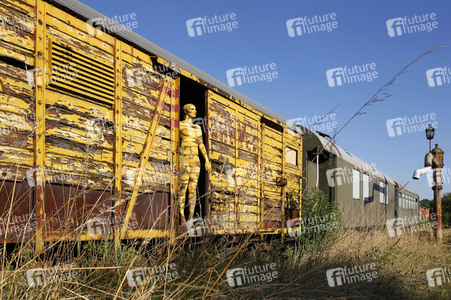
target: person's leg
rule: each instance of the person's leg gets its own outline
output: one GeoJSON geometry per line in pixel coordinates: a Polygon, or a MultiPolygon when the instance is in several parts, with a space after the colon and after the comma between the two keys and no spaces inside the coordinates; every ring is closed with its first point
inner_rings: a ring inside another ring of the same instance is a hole
{"type": "Polygon", "coordinates": [[[182,223],[180,224],[185,225],[186,225],[186,220],[184,212],[185,207],[186,193],[188,188],[190,176],[190,169],[191,169],[188,163],[181,156],[180,169],[181,172],[180,177],[180,190],[179,201],[180,215],[182,223]]]}
{"type": "Polygon", "coordinates": [[[198,157],[196,157],[191,166],[191,168],[189,176],[188,193],[189,198],[189,219],[191,220],[194,216],[194,212],[196,204],[196,198],[197,200],[196,193],[197,186],[200,170],[200,162],[198,157]]]}

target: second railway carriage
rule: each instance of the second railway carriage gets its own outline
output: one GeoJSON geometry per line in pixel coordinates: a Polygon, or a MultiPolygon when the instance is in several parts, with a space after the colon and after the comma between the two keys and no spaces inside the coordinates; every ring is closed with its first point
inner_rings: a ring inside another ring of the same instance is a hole
{"type": "Polygon", "coordinates": [[[178,208],[179,123],[183,116],[181,109],[187,102],[196,105],[199,116],[195,121],[202,127],[204,140],[212,165],[212,172],[208,175],[202,166],[198,187],[197,215],[226,225],[212,228],[213,233],[232,233],[283,234],[286,216],[300,214],[302,187],[302,140],[300,135],[285,126],[285,119],[134,33],[110,21],[103,15],[75,0],[0,0],[0,13],[2,31],[0,37],[0,125],[3,133],[0,137],[0,199],[1,229],[0,242],[35,241],[37,251],[42,251],[44,243],[52,241],[100,239],[105,233],[115,237],[117,244],[122,239],[132,238],[175,237],[179,233],[178,208]]]}
{"type": "Polygon", "coordinates": [[[407,219],[409,224],[418,223],[418,206],[419,196],[413,191],[399,184],[386,174],[377,169],[374,164],[369,164],[335,144],[323,134],[313,132],[302,127],[304,133],[304,141],[305,189],[317,188],[323,191],[328,196],[330,201],[337,202],[343,215],[344,225],[348,227],[378,227],[385,226],[387,221],[397,218],[407,219]]]}
{"type": "Polygon", "coordinates": [[[395,212],[396,218],[401,218],[404,220],[404,224],[411,225],[417,223],[420,218],[420,212],[419,197],[417,193],[410,189],[398,183],[397,182],[398,188],[398,192],[396,196],[395,212]]]}

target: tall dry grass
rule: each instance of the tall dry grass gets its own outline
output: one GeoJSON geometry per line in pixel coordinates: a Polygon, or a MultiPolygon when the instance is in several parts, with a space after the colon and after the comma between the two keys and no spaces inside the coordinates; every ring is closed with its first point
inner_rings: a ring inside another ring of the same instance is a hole
{"type": "Polygon", "coordinates": [[[390,238],[386,231],[371,230],[367,231],[345,230],[325,244],[305,246],[297,240],[266,237],[263,241],[254,236],[242,236],[238,241],[229,236],[206,237],[195,239],[182,235],[174,246],[166,240],[132,241],[122,245],[120,249],[115,250],[111,240],[83,243],[79,253],[75,242],[60,243],[47,250],[45,256],[35,256],[31,247],[27,245],[6,251],[2,258],[2,268],[0,279],[2,299],[222,299],[449,299],[451,295],[451,283],[446,283],[441,286],[428,287],[426,271],[433,268],[450,266],[451,260],[451,229],[445,230],[445,243],[439,247],[431,237],[416,233],[390,238]],[[262,265],[266,263],[276,263],[278,275],[273,281],[233,287],[228,286],[225,270],[236,267],[262,265]],[[325,271],[333,268],[359,266],[375,262],[379,276],[370,282],[364,281],[329,288],[325,271]],[[169,263],[174,263],[178,278],[168,282],[153,280],[136,287],[129,287],[126,276],[127,270],[133,268],[151,268],[169,263]],[[63,272],[76,272],[74,278],[58,280],[44,280],[40,286],[30,287],[25,276],[28,269],[57,266],[63,272]]]}

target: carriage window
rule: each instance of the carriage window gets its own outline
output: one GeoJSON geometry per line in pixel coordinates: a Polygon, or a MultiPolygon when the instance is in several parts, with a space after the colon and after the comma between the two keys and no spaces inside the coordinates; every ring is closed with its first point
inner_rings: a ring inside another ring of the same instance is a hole
{"type": "Polygon", "coordinates": [[[297,150],[293,149],[289,147],[286,147],[286,163],[287,163],[298,166],[297,165],[297,154],[298,154],[297,150]]]}
{"type": "Polygon", "coordinates": [[[385,182],[380,181],[380,185],[379,185],[380,187],[379,191],[380,199],[379,197],[380,203],[385,203],[386,193],[386,187],[385,182]]]}
{"type": "Polygon", "coordinates": [[[369,175],[365,174],[362,175],[363,193],[363,197],[364,201],[367,201],[369,197],[369,175]]]}
{"type": "Polygon", "coordinates": [[[353,170],[353,199],[360,199],[360,172],[354,169],[353,170]]]}

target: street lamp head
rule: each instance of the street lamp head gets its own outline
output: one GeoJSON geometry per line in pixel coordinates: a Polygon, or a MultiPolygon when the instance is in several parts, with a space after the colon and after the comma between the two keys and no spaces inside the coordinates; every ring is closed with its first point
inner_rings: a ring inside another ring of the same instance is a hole
{"type": "Polygon", "coordinates": [[[429,125],[425,130],[426,134],[426,138],[429,140],[432,140],[434,137],[435,132],[435,128],[431,126],[431,124],[429,124],[429,125]]]}

